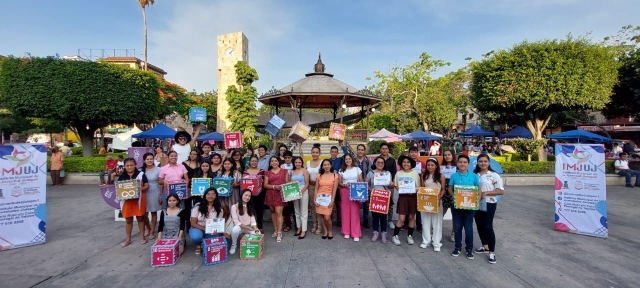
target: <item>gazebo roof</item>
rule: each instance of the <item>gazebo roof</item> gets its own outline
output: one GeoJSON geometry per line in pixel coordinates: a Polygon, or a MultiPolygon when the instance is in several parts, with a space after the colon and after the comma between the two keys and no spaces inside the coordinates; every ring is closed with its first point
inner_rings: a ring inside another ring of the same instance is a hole
{"type": "Polygon", "coordinates": [[[258,98],[259,101],[267,105],[281,107],[288,107],[297,106],[300,108],[337,108],[342,104],[346,104],[347,107],[354,107],[365,106],[375,104],[381,101],[380,97],[365,89],[358,89],[339,80],[334,78],[332,74],[325,73],[325,67],[319,54],[318,62],[314,66],[315,72],[306,74],[305,77],[281,89],[272,89],[258,98]]]}

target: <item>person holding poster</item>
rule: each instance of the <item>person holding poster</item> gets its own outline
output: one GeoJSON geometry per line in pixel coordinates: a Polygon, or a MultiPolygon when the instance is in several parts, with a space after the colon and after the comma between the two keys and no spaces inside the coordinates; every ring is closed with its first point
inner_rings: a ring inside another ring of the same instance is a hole
{"type": "Polygon", "coordinates": [[[398,165],[402,167],[402,170],[397,172],[395,176],[394,183],[398,195],[397,206],[398,219],[395,225],[392,241],[395,245],[400,245],[401,243],[398,235],[407,215],[409,217],[409,223],[407,241],[409,245],[413,245],[414,241],[412,237],[416,224],[417,202],[417,190],[420,186],[420,177],[418,173],[412,169],[417,165],[414,159],[404,155],[399,157],[398,161],[398,165]]]}
{"type": "Polygon", "coordinates": [[[339,181],[338,176],[333,169],[329,159],[324,159],[321,163],[321,169],[317,178],[315,190],[316,194],[315,207],[316,205],[316,213],[323,216],[322,222],[324,233],[321,239],[333,239],[332,223],[331,216],[334,204],[334,201],[339,181]]]}
{"type": "Polygon", "coordinates": [[[180,243],[179,250],[180,254],[184,253],[185,244],[184,233],[189,217],[187,211],[179,208],[180,199],[177,195],[173,194],[166,197],[167,208],[160,213],[157,238],[156,242],[162,239],[177,239],[180,243]]]}
{"type": "Polygon", "coordinates": [[[231,238],[232,244],[229,251],[231,255],[235,254],[238,242],[238,238],[241,233],[252,234],[259,234],[260,232],[257,226],[255,215],[255,209],[252,200],[252,192],[248,189],[242,190],[241,202],[231,206],[231,215],[234,225],[231,231],[231,238]]]}
{"type": "MultiPolygon", "coordinates": [[[[369,183],[370,193],[371,196],[374,189],[385,190],[390,191],[394,185],[393,181],[389,180],[387,185],[375,185],[374,178],[381,173],[390,173],[385,170],[385,160],[381,156],[377,156],[374,160],[370,170],[366,176],[365,182],[369,183]]],[[[371,241],[375,243],[380,235],[382,244],[386,244],[387,240],[386,238],[387,230],[387,214],[384,214],[375,212],[371,212],[372,220],[373,235],[371,241]]]]}
{"type": "MultiPolygon", "coordinates": [[[[193,175],[194,178],[204,178],[213,179],[216,175],[211,169],[212,164],[208,161],[203,161],[205,162],[202,162],[199,168],[195,170],[194,174],[193,175]]],[[[193,205],[202,201],[202,196],[194,196],[192,191],[190,199],[191,200],[193,205]]],[[[193,191],[193,186],[192,189],[193,191]]]]}
{"type": "Polygon", "coordinates": [[[222,163],[222,168],[218,172],[216,177],[220,177],[233,178],[231,182],[230,197],[221,197],[220,201],[223,207],[231,208],[230,206],[240,201],[240,190],[241,174],[238,170],[234,162],[231,158],[225,158],[222,163]]]}
{"type": "Polygon", "coordinates": [[[341,205],[340,205],[342,220],[341,232],[346,240],[353,236],[354,242],[359,242],[359,240],[362,235],[360,224],[360,212],[359,212],[361,203],[356,201],[351,201],[349,196],[350,192],[350,183],[355,182],[362,182],[363,180],[361,169],[355,165],[353,157],[349,154],[345,154],[343,158],[342,166],[339,172],[339,183],[341,198],[341,205]]]}
{"type": "MultiPolygon", "coordinates": [[[[453,197],[447,192],[449,188],[449,181],[451,177],[457,170],[456,163],[456,159],[454,151],[450,150],[445,150],[443,153],[442,163],[441,161],[440,166],[441,173],[445,178],[445,186],[444,190],[445,192],[442,197],[443,217],[446,215],[448,209],[452,207],[453,197]]],[[[452,221],[451,234],[449,239],[452,243],[455,241],[454,234],[454,221],[452,221]]]]}
{"type": "Polygon", "coordinates": [[[135,216],[139,227],[141,240],[141,244],[146,244],[147,242],[145,235],[144,219],[146,212],[146,192],[149,187],[147,177],[142,172],[137,169],[135,160],[132,158],[126,158],[124,161],[124,172],[119,176],[118,181],[124,181],[137,179],[141,181],[139,195],[141,196],[137,199],[124,200],[122,204],[122,216],[126,221],[125,229],[126,235],[126,239],[121,243],[121,247],[125,247],[131,244],[131,237],[133,226],[133,217],[135,216]]]}
{"type": "Polygon", "coordinates": [[[155,230],[157,222],[157,211],[162,210],[163,199],[162,198],[162,186],[158,183],[160,168],[155,166],[153,153],[145,153],[142,158],[144,162],[140,170],[146,176],[149,183],[149,188],[146,192],[146,202],[145,225],[146,231],[144,236],[150,236],[149,240],[155,239],[155,230]],[[151,218],[147,215],[150,211],[151,218]]]}
{"type": "MultiPolygon", "coordinates": [[[[454,224],[455,248],[451,254],[455,257],[459,256],[461,252],[462,243],[462,230],[465,230],[466,257],[469,259],[474,259],[473,252],[473,223],[475,212],[474,210],[457,209],[454,205],[451,207],[454,224]]],[[[460,155],[458,158],[457,165],[458,171],[451,176],[449,183],[448,193],[453,197],[454,186],[458,185],[473,186],[479,186],[480,184],[478,176],[474,173],[468,170],[469,164],[469,157],[466,155],[460,155]]]]}
{"type": "Polygon", "coordinates": [[[205,239],[211,238],[224,233],[224,231],[214,231],[209,234],[205,233],[207,227],[205,227],[207,220],[218,218],[224,218],[224,215],[217,190],[211,186],[210,188],[206,190],[202,201],[194,206],[191,212],[191,227],[189,230],[189,234],[191,242],[197,245],[194,253],[198,255],[202,252],[201,246],[202,240],[205,239]]]}
{"type": "MultiPolygon", "coordinates": [[[[265,181],[264,180],[265,171],[259,167],[259,159],[257,155],[251,155],[250,158],[248,167],[243,173],[243,178],[257,178],[261,181],[265,181]]],[[[255,212],[256,223],[258,228],[262,234],[264,233],[263,226],[264,205],[265,193],[261,193],[257,196],[252,196],[252,200],[256,213],[255,212]]],[[[258,187],[258,189],[262,189],[262,187],[258,187]]]]}
{"type": "Polygon", "coordinates": [[[489,263],[496,264],[495,247],[496,240],[493,225],[493,221],[499,196],[504,194],[504,186],[501,178],[490,166],[490,160],[488,154],[480,154],[477,159],[477,164],[474,171],[479,177],[481,189],[480,192],[481,206],[480,210],[475,212],[475,220],[479,236],[483,246],[475,250],[475,253],[489,253],[488,259],[489,263]],[[486,205],[482,205],[483,201],[486,205]]]}
{"type": "MultiPolygon", "coordinates": [[[[366,154],[366,146],[363,144],[358,144],[356,151],[356,156],[354,160],[357,166],[361,169],[362,173],[362,179],[366,178],[366,177],[373,166],[369,158],[366,154]]],[[[369,201],[362,202],[363,218],[362,224],[365,229],[370,229],[369,220],[369,201]]]]}
{"type": "MultiPolygon", "coordinates": [[[[315,191],[317,176],[320,170],[321,159],[319,159],[321,152],[320,148],[320,144],[315,143],[317,144],[313,144],[311,151],[312,160],[307,161],[305,166],[309,175],[309,183],[308,187],[309,201],[309,207],[315,207],[315,191]]],[[[310,232],[318,235],[322,233],[322,223],[321,217],[317,215],[315,209],[310,209],[311,217],[310,217],[313,223],[313,226],[310,232]]],[[[302,149],[302,145],[299,145],[300,157],[304,160],[304,154],[302,149]]]]}
{"type": "Polygon", "coordinates": [[[303,239],[306,237],[308,218],[308,208],[309,196],[308,192],[309,182],[309,175],[307,171],[303,165],[303,159],[300,157],[294,157],[293,161],[294,169],[291,173],[291,180],[298,182],[300,189],[301,195],[302,195],[301,199],[296,200],[292,201],[294,207],[296,222],[298,225],[297,230],[294,236],[298,236],[298,239],[303,239]]]}
{"type": "MultiPolygon", "coordinates": [[[[422,230],[422,241],[420,248],[426,249],[430,245],[432,245],[435,252],[441,252],[442,226],[443,214],[440,206],[437,213],[420,212],[422,220],[423,229],[422,230]]],[[[424,187],[429,188],[435,188],[439,189],[440,193],[438,196],[439,201],[445,193],[443,187],[445,187],[445,176],[441,174],[439,165],[434,158],[427,159],[426,168],[426,172],[424,178],[424,187]]],[[[439,204],[441,206],[440,200],[439,204]]]]}
{"type": "Polygon", "coordinates": [[[277,157],[273,156],[270,159],[270,165],[269,170],[265,172],[264,187],[266,189],[265,204],[269,206],[272,217],[272,221],[274,224],[274,232],[271,237],[276,237],[276,240],[279,244],[282,240],[282,226],[284,221],[283,216],[283,209],[286,204],[282,200],[281,192],[283,183],[284,184],[289,182],[289,175],[286,169],[280,168],[280,163],[277,157]]]}

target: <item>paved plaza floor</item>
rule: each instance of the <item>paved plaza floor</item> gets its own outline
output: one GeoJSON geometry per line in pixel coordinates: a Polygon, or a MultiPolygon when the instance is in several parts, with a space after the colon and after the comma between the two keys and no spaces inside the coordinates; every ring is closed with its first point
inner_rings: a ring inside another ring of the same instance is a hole
{"type": "MultiPolygon", "coordinates": [[[[406,231],[401,232],[402,246],[394,246],[390,241],[386,244],[370,242],[371,229],[364,229],[362,242],[343,239],[334,225],[334,240],[322,240],[320,236],[309,235],[303,240],[294,239],[293,232],[284,233],[283,242],[277,244],[273,238],[267,237],[265,255],[262,260],[242,261],[236,253],[227,263],[204,267],[200,255],[195,255],[191,245],[175,267],[150,268],[150,243],[141,246],[136,233],[130,246],[121,249],[119,244],[124,238],[124,222],[114,222],[113,210],[104,203],[96,185],[68,185],[60,187],[48,187],[47,244],[0,252],[0,287],[290,287],[637,287],[640,282],[639,260],[640,252],[640,188],[608,187],[609,239],[602,239],[553,231],[553,188],[549,186],[508,186],[504,199],[499,203],[494,223],[497,239],[497,264],[489,264],[485,255],[477,255],[473,261],[462,256],[455,258],[450,255],[454,244],[445,238],[442,252],[419,248],[420,234],[415,232],[416,245],[406,245],[406,231]]],[[[443,235],[449,236],[451,221],[445,221],[443,235]]],[[[273,225],[266,222],[266,231],[270,234],[273,225]]],[[[474,232],[476,248],[480,240],[474,232]]]]}

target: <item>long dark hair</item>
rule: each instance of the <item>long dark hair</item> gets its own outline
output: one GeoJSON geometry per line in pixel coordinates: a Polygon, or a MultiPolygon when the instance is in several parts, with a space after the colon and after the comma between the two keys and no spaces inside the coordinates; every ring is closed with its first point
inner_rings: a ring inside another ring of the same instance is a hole
{"type": "MultiPolygon", "coordinates": [[[[331,166],[331,161],[330,163],[329,159],[323,159],[319,168],[319,174],[322,175],[323,175],[325,171],[324,170],[323,168],[325,161],[329,163],[331,166]]],[[[330,172],[333,173],[335,172],[333,168],[334,167],[331,167],[330,172]]]]}
{"type": "MultiPolygon", "coordinates": [[[[489,162],[488,170],[494,172],[495,172],[494,168],[493,170],[490,164],[490,157],[486,154],[479,154],[481,155],[477,156],[477,160],[478,160],[481,158],[487,158],[487,159],[489,162]]],[[[472,172],[477,174],[481,170],[478,164],[479,161],[476,164],[476,166],[472,172]]]]}
{"type": "MultiPolygon", "coordinates": [[[[427,163],[431,162],[431,163],[435,164],[436,168],[433,173],[432,181],[435,183],[441,183],[439,182],[441,178],[440,166],[435,158],[429,158],[427,161],[427,163]]],[[[425,169],[426,171],[423,180],[426,181],[431,174],[429,173],[428,169],[426,169],[426,163],[425,165],[425,169]]]]}
{"type": "Polygon", "coordinates": [[[226,158],[222,161],[221,165],[222,164],[220,169],[218,175],[223,176],[227,171],[229,176],[230,177],[234,177],[236,170],[237,170],[235,161],[232,161],[234,160],[230,158],[226,158]],[[224,165],[225,162],[228,162],[232,164],[232,168],[229,170],[225,170],[224,165]]]}
{"type": "Polygon", "coordinates": [[[343,156],[342,161],[342,165],[340,170],[341,172],[345,172],[347,168],[347,166],[346,161],[345,161],[347,157],[351,158],[352,163],[351,166],[354,167],[355,167],[355,162],[353,156],[349,155],[351,154],[347,154],[343,156]]]}
{"type": "Polygon", "coordinates": [[[170,194],[166,197],[166,201],[165,203],[167,206],[168,209],[168,202],[170,198],[175,198],[177,201],[177,206],[179,209],[180,201],[181,201],[179,197],[177,196],[179,195],[174,194],[170,194]]]}
{"type": "Polygon", "coordinates": [[[155,154],[147,152],[149,153],[145,153],[142,158],[143,159],[143,163],[141,164],[144,164],[140,167],[140,171],[145,172],[146,172],[146,168],[147,166],[145,162],[144,162],[148,156],[150,156],[154,157],[154,155],[155,154]]]}
{"type": "MultiPolygon", "coordinates": [[[[247,203],[247,211],[248,216],[255,216],[256,214],[255,208],[253,202],[253,197],[250,197],[250,199],[247,203]]],[[[241,193],[241,199],[239,203],[238,204],[238,215],[244,215],[244,209],[242,203],[243,205],[242,195],[247,192],[252,193],[250,189],[243,189],[241,193]]]]}
{"type": "Polygon", "coordinates": [[[204,160],[200,165],[194,172],[194,178],[214,178],[215,176],[211,168],[212,164],[212,163],[207,160],[204,160]],[[206,172],[206,175],[202,170],[202,165],[205,164],[209,165],[209,171],[206,172]]]}
{"type": "Polygon", "coordinates": [[[444,150],[442,156],[443,154],[442,162],[441,160],[441,165],[450,166],[456,166],[456,163],[457,161],[455,153],[451,150],[450,149],[448,150],[444,150]],[[444,157],[444,153],[446,152],[450,152],[452,156],[452,160],[451,163],[447,163],[444,157]]]}
{"type": "Polygon", "coordinates": [[[277,163],[280,163],[280,161],[278,157],[274,156],[273,156],[269,158],[269,166],[268,170],[272,170],[273,168],[270,163],[271,163],[272,160],[275,159],[279,162],[277,163]]]}
{"type": "Polygon", "coordinates": [[[284,157],[284,151],[282,155],[280,155],[280,148],[284,147],[286,149],[285,152],[290,150],[288,149],[287,145],[283,144],[282,144],[278,146],[278,152],[276,156],[278,157],[278,160],[280,156],[284,157]]]}
{"type": "Polygon", "coordinates": [[[239,154],[241,158],[238,160],[240,164],[240,167],[235,167],[238,169],[236,170],[244,171],[246,170],[245,163],[244,159],[242,157],[242,153],[238,150],[233,150],[233,153],[232,151],[231,155],[232,162],[235,162],[235,160],[233,157],[236,155],[234,154],[239,154]]]}
{"type": "Polygon", "coordinates": [[[204,193],[202,197],[202,202],[198,203],[199,207],[198,208],[198,212],[206,218],[209,216],[208,205],[206,197],[207,194],[212,191],[215,193],[216,197],[213,202],[213,208],[216,212],[216,214],[220,214],[222,210],[220,201],[218,195],[218,191],[213,187],[209,187],[204,193]]]}

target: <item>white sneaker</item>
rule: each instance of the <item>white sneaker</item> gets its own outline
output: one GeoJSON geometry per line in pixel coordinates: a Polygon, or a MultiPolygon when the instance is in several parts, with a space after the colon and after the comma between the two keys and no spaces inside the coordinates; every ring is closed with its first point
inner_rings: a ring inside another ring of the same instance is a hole
{"type": "Polygon", "coordinates": [[[411,235],[407,236],[407,241],[409,245],[413,245],[414,243],[414,241],[411,235]]]}
{"type": "Polygon", "coordinates": [[[235,254],[236,250],[236,246],[232,246],[229,251],[230,256],[231,255],[235,254]]]}
{"type": "Polygon", "coordinates": [[[348,239],[351,237],[348,235],[344,235],[344,239],[348,239]]]}
{"type": "Polygon", "coordinates": [[[401,244],[401,243],[399,239],[398,235],[396,235],[392,237],[392,241],[395,245],[400,246],[401,244]]]}
{"type": "Polygon", "coordinates": [[[359,242],[359,237],[354,237],[354,242],[359,242]]]}
{"type": "Polygon", "coordinates": [[[440,252],[441,250],[441,248],[439,247],[434,246],[434,251],[436,252],[440,252]]]}
{"type": "Polygon", "coordinates": [[[395,229],[395,224],[394,226],[393,221],[389,221],[388,226],[390,229],[395,229]]]}
{"type": "Polygon", "coordinates": [[[420,248],[425,249],[428,247],[428,244],[424,242],[423,241],[420,245],[420,248]]]}

